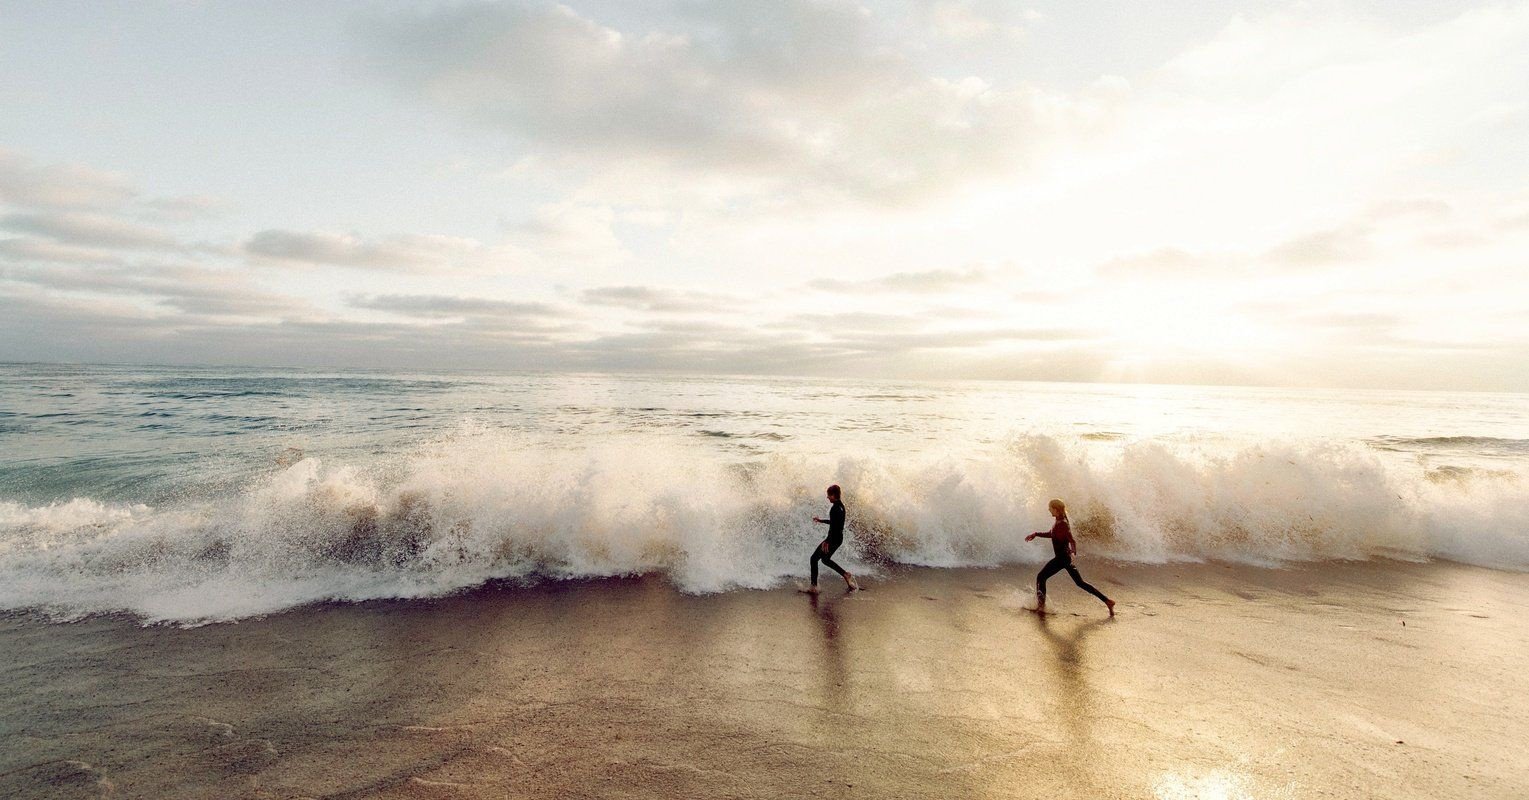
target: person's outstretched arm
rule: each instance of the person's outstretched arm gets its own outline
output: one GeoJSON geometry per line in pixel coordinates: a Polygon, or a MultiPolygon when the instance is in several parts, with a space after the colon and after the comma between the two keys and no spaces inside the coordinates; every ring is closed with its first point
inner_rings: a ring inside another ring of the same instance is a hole
{"type": "Polygon", "coordinates": [[[1058,526],[1061,524],[1059,520],[1049,532],[1035,532],[1029,535],[1025,539],[1026,542],[1030,541],[1036,538],[1054,538],[1054,534],[1056,533],[1058,526]]]}

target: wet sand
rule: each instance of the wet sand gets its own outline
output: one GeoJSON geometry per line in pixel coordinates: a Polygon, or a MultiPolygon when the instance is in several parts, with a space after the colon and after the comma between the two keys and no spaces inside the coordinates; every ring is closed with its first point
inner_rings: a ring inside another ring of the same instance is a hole
{"type": "Polygon", "coordinates": [[[831,581],[817,601],[790,589],[685,597],[658,580],[639,579],[491,589],[442,600],[321,606],[257,620],[191,629],[143,628],[124,618],[49,625],[25,616],[0,619],[0,797],[284,797],[385,798],[616,797],[1511,798],[1529,796],[1529,621],[1529,576],[1446,564],[1338,564],[1270,570],[1210,565],[1150,567],[1091,564],[1084,575],[1122,601],[1118,620],[1060,576],[1053,584],[1054,615],[1042,618],[1017,607],[1016,593],[1033,569],[897,571],[848,597],[831,581]]]}

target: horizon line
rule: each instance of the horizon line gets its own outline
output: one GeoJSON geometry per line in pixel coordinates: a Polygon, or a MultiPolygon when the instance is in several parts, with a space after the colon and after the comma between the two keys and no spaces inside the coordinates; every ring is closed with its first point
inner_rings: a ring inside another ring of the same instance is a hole
{"type": "Polygon", "coordinates": [[[1362,387],[1337,385],[1192,382],[1109,380],[1067,380],[1015,377],[840,376],[808,373],[773,372],[726,372],[631,368],[619,370],[563,369],[548,367],[437,367],[432,368],[325,365],[300,365],[265,363],[202,363],[107,361],[61,361],[0,359],[0,367],[29,366],[142,368],[165,369],[227,369],[324,372],[360,372],[394,374],[454,374],[473,373],[502,375],[525,374],[548,375],[589,375],[622,377],[721,378],[735,379],[788,378],[833,381],[853,381],[927,383],[1024,383],[1093,386],[1142,386],[1229,389],[1256,389],[1312,391],[1498,394],[1520,396],[1529,395],[1529,389],[1431,388],[1396,386],[1378,386],[1362,387]]]}

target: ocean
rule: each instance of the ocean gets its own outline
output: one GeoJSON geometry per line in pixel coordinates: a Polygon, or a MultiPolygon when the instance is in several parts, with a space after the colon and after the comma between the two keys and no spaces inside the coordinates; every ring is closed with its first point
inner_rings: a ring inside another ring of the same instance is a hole
{"type": "Polygon", "coordinates": [[[895,566],[966,567],[1042,562],[1050,546],[1023,543],[1023,534],[1050,526],[1045,504],[1053,496],[1066,499],[1083,557],[1149,563],[1208,561],[1275,566],[1313,561],[1442,559],[1517,571],[1529,570],[1529,395],[1138,385],[569,374],[405,373],[264,369],[0,364],[0,610],[25,611],[60,621],[110,613],[185,625],[238,620],[323,601],[437,597],[492,583],[657,574],[687,594],[766,588],[804,577],[830,482],[843,485],[851,534],[839,560],[871,576],[895,566]]]}

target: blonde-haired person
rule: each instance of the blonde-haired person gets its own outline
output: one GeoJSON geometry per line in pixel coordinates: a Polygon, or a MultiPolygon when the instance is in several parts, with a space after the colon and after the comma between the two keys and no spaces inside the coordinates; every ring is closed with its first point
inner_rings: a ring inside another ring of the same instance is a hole
{"type": "Polygon", "coordinates": [[[1043,568],[1037,576],[1036,587],[1038,602],[1037,612],[1044,613],[1046,600],[1046,580],[1057,572],[1065,570],[1076,585],[1098,598],[1107,606],[1110,616],[1114,616],[1114,602],[1082,579],[1073,561],[1076,551],[1076,542],[1071,533],[1064,502],[1060,499],[1053,499],[1047,504],[1055,522],[1050,532],[1035,532],[1024,537],[1027,543],[1038,537],[1051,539],[1055,555],[1043,568]]]}

